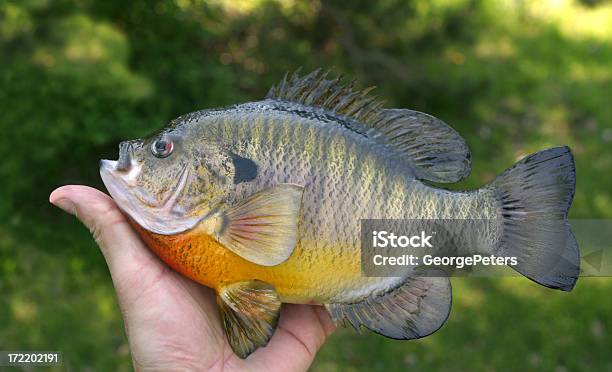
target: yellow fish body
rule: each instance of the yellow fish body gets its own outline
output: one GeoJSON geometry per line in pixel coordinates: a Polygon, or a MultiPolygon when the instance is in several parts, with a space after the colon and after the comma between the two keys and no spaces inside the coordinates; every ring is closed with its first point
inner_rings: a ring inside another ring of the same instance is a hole
{"type": "Polygon", "coordinates": [[[217,291],[223,323],[231,347],[243,358],[268,342],[276,325],[281,302],[324,304],[335,322],[366,328],[392,338],[407,339],[422,337],[436,331],[445,321],[450,310],[451,288],[447,277],[421,277],[410,272],[398,277],[364,277],[360,262],[360,220],[365,219],[478,219],[492,221],[492,231],[482,231],[474,246],[457,246],[457,251],[518,256],[516,271],[547,287],[572,290],[579,272],[578,247],[565,220],[574,194],[575,172],[572,155],[567,146],[546,150],[523,159],[484,188],[469,192],[452,192],[427,185],[424,181],[455,182],[470,174],[470,153],[463,139],[443,122],[429,115],[409,110],[385,110],[377,100],[317,71],[309,75],[283,80],[263,101],[192,113],[174,120],[167,129],[150,138],[121,143],[119,161],[102,161],[100,173],[108,190],[150,248],[176,271],[217,291]]]}

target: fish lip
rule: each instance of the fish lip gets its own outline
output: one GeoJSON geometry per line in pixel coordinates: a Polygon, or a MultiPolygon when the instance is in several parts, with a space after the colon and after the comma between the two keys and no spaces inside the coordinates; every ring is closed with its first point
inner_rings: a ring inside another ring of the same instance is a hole
{"type": "MultiPolygon", "coordinates": [[[[117,161],[103,159],[100,162],[100,174],[103,181],[109,192],[113,198],[118,200],[127,199],[135,199],[124,196],[130,194],[129,186],[133,186],[141,169],[141,165],[134,163],[126,170],[122,167],[121,160],[117,161]]],[[[186,164],[181,171],[177,181],[168,194],[161,202],[156,203],[153,198],[143,194],[135,197],[139,203],[161,211],[170,211],[175,205],[179,196],[186,187],[190,177],[191,172],[186,164]]]]}
{"type": "Polygon", "coordinates": [[[146,219],[141,219],[139,211],[144,209],[146,206],[136,198],[131,195],[128,183],[125,179],[127,175],[126,173],[122,173],[116,169],[117,161],[103,159],[100,162],[100,176],[108,192],[118,206],[120,210],[141,226],[147,229],[149,224],[146,219]]]}
{"type": "Polygon", "coordinates": [[[141,164],[133,164],[128,172],[117,171],[117,161],[107,160],[105,159],[100,161],[100,175],[105,186],[111,196],[121,210],[142,227],[152,232],[164,235],[172,235],[190,229],[201,220],[202,216],[193,216],[186,219],[184,224],[179,225],[171,223],[174,218],[171,218],[176,201],[179,196],[186,186],[190,177],[190,172],[186,165],[179,178],[170,195],[158,205],[142,200],[131,192],[130,187],[136,180],[138,174],[141,168],[141,164]]]}
{"type": "MultiPolygon", "coordinates": [[[[130,198],[129,187],[130,182],[134,177],[128,173],[117,169],[118,161],[103,159],[100,162],[100,176],[106,188],[111,196],[116,202],[121,209],[133,218],[134,218],[133,214],[137,209],[138,202],[134,198],[130,198]]],[[[133,172],[138,172],[140,167],[137,169],[132,169],[133,172]]]]}
{"type": "Polygon", "coordinates": [[[117,202],[117,203],[122,209],[124,202],[127,202],[127,198],[122,197],[121,191],[127,191],[127,183],[115,174],[117,161],[102,159],[104,160],[100,160],[100,175],[103,182],[109,193],[117,202]]]}
{"type": "Polygon", "coordinates": [[[102,169],[112,170],[116,170],[117,162],[118,161],[103,159],[101,159],[99,163],[100,171],[102,171],[102,169]]]}
{"type": "Polygon", "coordinates": [[[119,147],[119,159],[115,163],[115,170],[120,172],[127,171],[131,168],[132,164],[132,146],[130,142],[122,142],[119,147]]]}

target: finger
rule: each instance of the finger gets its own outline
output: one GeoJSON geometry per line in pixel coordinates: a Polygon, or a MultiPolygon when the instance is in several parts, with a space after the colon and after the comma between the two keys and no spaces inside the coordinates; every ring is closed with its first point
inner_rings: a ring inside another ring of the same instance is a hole
{"type": "Polygon", "coordinates": [[[309,351],[313,356],[322,345],[327,337],[332,333],[335,328],[327,311],[323,306],[307,305],[284,304],[281,314],[279,325],[281,332],[285,332],[297,337],[309,351]]]}
{"type": "Polygon", "coordinates": [[[306,370],[312,362],[317,352],[329,335],[333,332],[335,328],[325,308],[320,306],[284,304],[281,313],[279,324],[268,346],[257,350],[248,361],[266,370],[306,370]],[[279,358],[280,355],[292,355],[291,359],[279,358]]]}
{"type": "Polygon", "coordinates": [[[116,286],[124,278],[133,277],[134,272],[153,269],[160,270],[161,264],[152,255],[129,224],[127,219],[117,207],[114,201],[107,195],[91,187],[72,185],[61,187],[52,192],[49,199],[51,203],[69,213],[74,215],[89,229],[99,246],[104,256],[116,286]]]}

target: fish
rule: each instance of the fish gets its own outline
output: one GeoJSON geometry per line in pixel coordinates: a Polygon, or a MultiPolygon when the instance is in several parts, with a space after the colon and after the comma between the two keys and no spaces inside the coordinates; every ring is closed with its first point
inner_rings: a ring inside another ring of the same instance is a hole
{"type": "Polygon", "coordinates": [[[276,328],[282,303],[324,305],[334,323],[372,331],[391,338],[408,340],[429,336],[446,322],[451,308],[451,284],[448,276],[422,276],[412,270],[401,276],[375,277],[363,275],[360,262],[360,220],[374,219],[486,219],[496,225],[496,234],[483,234],[477,249],[481,254],[519,257],[515,271],[543,286],[570,292],[579,278],[579,248],[566,218],[575,192],[576,174],[572,152],[566,145],[552,148],[527,156],[482,187],[471,191],[452,191],[438,185],[458,182],[470,175],[472,159],[467,143],[453,128],[434,116],[408,109],[387,109],[369,89],[359,90],[350,82],[319,69],[307,74],[286,75],[261,101],[193,112],[172,120],[167,127],[147,138],[121,142],[118,161],[101,160],[100,175],[107,190],[150,249],[169,266],[186,277],[215,290],[222,324],[234,353],[243,359],[268,343],[276,328]]]}

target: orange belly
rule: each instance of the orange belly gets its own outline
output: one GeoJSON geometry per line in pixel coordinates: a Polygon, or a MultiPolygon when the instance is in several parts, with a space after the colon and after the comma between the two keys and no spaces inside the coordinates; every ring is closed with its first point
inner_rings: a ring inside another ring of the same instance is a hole
{"type": "Polygon", "coordinates": [[[274,266],[261,266],[244,259],[229,250],[201,230],[197,227],[184,233],[173,235],[163,235],[152,233],[132,223],[148,247],[159,257],[176,271],[193,280],[216,290],[228,283],[257,279],[273,285],[283,302],[300,303],[325,303],[340,291],[345,290],[348,285],[355,285],[361,275],[358,257],[347,253],[330,257],[323,252],[304,249],[304,241],[299,242],[290,258],[281,264],[274,266]]]}

